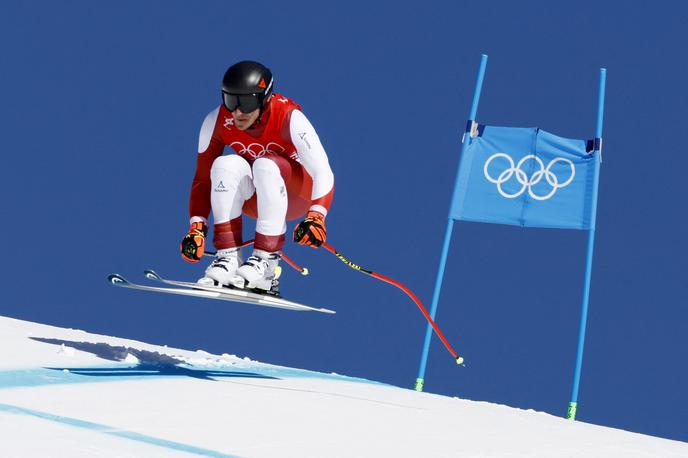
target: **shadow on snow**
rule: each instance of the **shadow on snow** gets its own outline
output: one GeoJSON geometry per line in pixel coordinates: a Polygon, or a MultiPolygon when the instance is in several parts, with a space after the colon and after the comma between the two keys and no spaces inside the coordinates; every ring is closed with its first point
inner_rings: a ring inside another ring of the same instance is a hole
{"type": "Polygon", "coordinates": [[[29,337],[33,340],[45,343],[73,348],[93,354],[100,358],[115,362],[124,362],[128,355],[132,355],[138,359],[138,364],[130,367],[114,368],[46,368],[51,370],[62,371],[67,370],[73,374],[98,377],[155,376],[183,376],[206,380],[215,380],[215,378],[238,377],[247,378],[278,379],[274,377],[251,372],[195,369],[183,366],[187,362],[162,353],[119,346],[114,346],[104,343],[77,342],[58,339],[35,337],[29,337]]]}

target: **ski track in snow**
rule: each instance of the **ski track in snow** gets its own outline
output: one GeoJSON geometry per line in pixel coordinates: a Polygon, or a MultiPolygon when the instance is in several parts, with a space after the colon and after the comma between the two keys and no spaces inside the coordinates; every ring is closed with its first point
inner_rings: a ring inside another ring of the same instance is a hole
{"type": "Polygon", "coordinates": [[[91,431],[99,432],[105,434],[166,448],[177,451],[187,452],[196,455],[223,458],[231,458],[233,456],[176,442],[152,437],[133,432],[123,430],[104,425],[81,420],[47,413],[5,404],[0,404],[0,412],[13,414],[24,415],[79,428],[91,431]]]}

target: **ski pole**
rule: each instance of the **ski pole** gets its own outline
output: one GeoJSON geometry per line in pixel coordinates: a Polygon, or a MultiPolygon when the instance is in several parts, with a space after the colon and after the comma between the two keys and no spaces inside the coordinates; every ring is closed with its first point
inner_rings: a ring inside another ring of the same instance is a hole
{"type": "MultiPolygon", "coordinates": [[[[309,270],[305,267],[301,267],[282,252],[281,258],[285,260],[289,265],[300,273],[305,276],[309,274],[309,270]]],[[[236,248],[242,248],[250,245],[254,243],[254,240],[249,240],[236,248]]],[[[205,251],[203,256],[215,256],[217,252],[211,251],[205,251]]]]}
{"type": "Polygon", "coordinates": [[[323,243],[322,247],[334,254],[338,258],[348,266],[358,271],[362,272],[375,278],[397,287],[403,291],[414,301],[446,348],[458,364],[465,366],[463,357],[459,356],[449,343],[420,300],[412,291],[402,284],[390,278],[378,273],[365,269],[349,260],[327,243],[323,243]]]}
{"type": "Polygon", "coordinates": [[[303,275],[305,276],[309,274],[309,270],[305,267],[301,267],[293,261],[287,256],[283,253],[282,253],[281,257],[293,268],[303,275]]]}

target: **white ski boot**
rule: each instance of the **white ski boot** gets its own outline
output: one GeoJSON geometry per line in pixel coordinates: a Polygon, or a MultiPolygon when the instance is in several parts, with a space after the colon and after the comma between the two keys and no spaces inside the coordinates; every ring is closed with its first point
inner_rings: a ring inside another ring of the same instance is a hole
{"type": "Polygon", "coordinates": [[[239,248],[230,248],[217,251],[215,258],[205,271],[205,276],[196,281],[199,285],[210,286],[227,286],[231,285],[231,281],[236,275],[238,267],[242,264],[241,254],[239,248]]]}
{"type": "Polygon", "coordinates": [[[272,253],[261,250],[255,249],[252,255],[237,269],[236,274],[231,281],[232,286],[239,288],[253,290],[262,294],[269,294],[279,296],[279,283],[278,279],[281,273],[281,269],[278,265],[281,256],[279,252],[272,253]]]}

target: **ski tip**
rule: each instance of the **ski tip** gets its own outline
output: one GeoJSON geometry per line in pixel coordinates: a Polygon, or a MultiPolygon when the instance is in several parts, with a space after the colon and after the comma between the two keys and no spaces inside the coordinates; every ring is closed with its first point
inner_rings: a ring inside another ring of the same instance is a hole
{"type": "Polygon", "coordinates": [[[129,283],[125,278],[118,274],[109,274],[107,278],[110,283],[114,285],[120,286],[121,285],[125,285],[129,283]]]}
{"type": "Polygon", "coordinates": [[[317,311],[329,314],[336,314],[336,311],[334,311],[329,309],[323,308],[319,308],[321,309],[316,309],[317,311]]]}
{"type": "Polygon", "coordinates": [[[156,272],[151,269],[145,269],[144,272],[145,277],[151,280],[155,280],[157,281],[161,280],[161,278],[156,272]]]}

